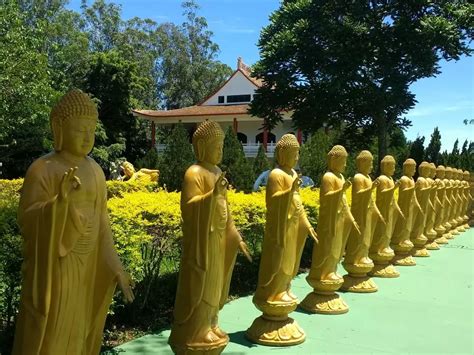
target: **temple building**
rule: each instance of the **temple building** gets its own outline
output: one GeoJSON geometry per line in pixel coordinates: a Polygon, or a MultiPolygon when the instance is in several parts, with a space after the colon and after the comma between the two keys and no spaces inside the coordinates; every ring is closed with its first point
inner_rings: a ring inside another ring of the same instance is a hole
{"type": "MultiPolygon", "coordinates": [[[[201,102],[192,106],[178,109],[166,110],[132,110],[133,114],[137,117],[152,121],[152,137],[157,126],[171,125],[181,122],[188,131],[191,137],[198,124],[203,121],[209,119],[216,121],[221,125],[224,131],[230,126],[237,134],[238,138],[242,144],[246,157],[255,157],[260,144],[264,146],[269,157],[273,156],[276,142],[286,133],[292,133],[296,134],[301,144],[302,133],[293,129],[290,112],[283,112],[283,120],[271,132],[263,129],[263,119],[248,114],[249,104],[255,96],[255,91],[262,86],[262,81],[251,77],[249,67],[243,63],[241,58],[237,59],[237,68],[225,83],[201,102]]],[[[159,142],[155,145],[160,153],[165,146],[159,142]]]]}

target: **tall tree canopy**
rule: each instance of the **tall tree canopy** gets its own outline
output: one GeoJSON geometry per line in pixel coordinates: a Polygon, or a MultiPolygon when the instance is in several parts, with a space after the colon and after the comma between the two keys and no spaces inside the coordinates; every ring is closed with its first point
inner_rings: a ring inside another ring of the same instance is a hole
{"type": "Polygon", "coordinates": [[[439,131],[438,127],[435,127],[425,153],[425,158],[427,161],[435,163],[436,165],[440,164],[441,160],[441,156],[440,152],[441,146],[441,135],[439,131]]]}
{"type": "Polygon", "coordinates": [[[388,144],[388,137],[395,127],[407,127],[410,123],[403,115],[416,104],[415,96],[410,90],[410,85],[421,78],[433,76],[440,72],[440,60],[457,60],[463,55],[469,55],[473,52],[468,46],[474,35],[474,6],[470,1],[456,0],[414,0],[398,1],[376,0],[283,0],[279,9],[271,15],[269,25],[262,30],[259,44],[261,59],[254,67],[254,75],[265,82],[252,104],[251,113],[266,118],[267,125],[271,127],[281,120],[281,110],[294,110],[294,124],[307,131],[314,131],[328,123],[365,136],[376,135],[378,139],[379,158],[384,157],[388,144]]]}

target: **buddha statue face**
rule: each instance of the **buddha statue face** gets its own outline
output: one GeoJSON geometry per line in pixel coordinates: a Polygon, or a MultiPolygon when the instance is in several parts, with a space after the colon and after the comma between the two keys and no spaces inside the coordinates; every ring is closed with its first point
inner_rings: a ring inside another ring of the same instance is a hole
{"type": "Polygon", "coordinates": [[[124,172],[127,177],[132,177],[135,172],[136,172],[133,165],[129,162],[125,162],[122,164],[122,168],[124,172]]]}
{"type": "Polygon", "coordinates": [[[328,166],[331,171],[337,174],[339,174],[343,173],[346,167],[347,157],[348,155],[344,147],[339,145],[335,145],[328,154],[328,166]]]}
{"type": "Polygon", "coordinates": [[[430,173],[430,167],[429,163],[428,163],[424,161],[420,164],[418,170],[420,178],[421,177],[425,178],[429,177],[430,173]]]}
{"type": "Polygon", "coordinates": [[[436,177],[440,179],[444,179],[445,177],[445,170],[444,166],[440,165],[436,168],[436,177]]]}
{"type": "Polygon", "coordinates": [[[407,159],[403,164],[403,174],[408,177],[413,177],[416,171],[416,164],[415,160],[411,159],[407,159]]]}
{"type": "Polygon", "coordinates": [[[219,164],[222,159],[223,152],[224,134],[219,124],[213,121],[203,121],[193,134],[192,143],[196,157],[199,162],[206,162],[215,165],[219,164]]]}
{"type": "Polygon", "coordinates": [[[97,108],[95,104],[88,95],[79,90],[72,90],[62,97],[51,113],[51,123],[54,139],[54,147],[57,152],[64,151],[78,157],[83,157],[90,153],[94,145],[95,135],[95,131],[98,115],[97,108]]]}
{"type": "Polygon", "coordinates": [[[90,153],[94,145],[95,135],[96,119],[92,117],[81,116],[79,117],[65,120],[62,125],[62,135],[63,139],[62,146],[62,150],[66,151],[76,156],[85,156],[90,153]]]}
{"type": "Polygon", "coordinates": [[[436,167],[434,163],[430,163],[430,178],[434,179],[436,175],[436,167]]]}
{"type": "Polygon", "coordinates": [[[299,159],[299,151],[300,147],[296,137],[292,134],[285,134],[277,143],[275,153],[275,157],[279,166],[283,168],[289,169],[293,169],[296,165],[299,159]]]}
{"type": "Polygon", "coordinates": [[[381,171],[383,175],[389,176],[393,176],[393,175],[395,171],[395,167],[396,163],[394,158],[393,157],[393,156],[388,155],[384,157],[381,162],[381,171]]]}
{"type": "Polygon", "coordinates": [[[361,152],[360,152],[358,156],[356,158],[356,163],[357,169],[361,174],[366,175],[370,174],[373,170],[373,157],[372,155],[369,151],[365,150],[361,152]]]}
{"type": "Polygon", "coordinates": [[[452,168],[448,167],[446,167],[445,172],[445,178],[447,179],[451,179],[452,177],[452,168]]]}

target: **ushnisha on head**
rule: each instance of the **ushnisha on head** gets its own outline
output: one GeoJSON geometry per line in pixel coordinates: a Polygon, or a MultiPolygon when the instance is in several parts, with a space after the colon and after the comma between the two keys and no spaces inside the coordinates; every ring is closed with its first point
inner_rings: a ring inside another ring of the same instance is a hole
{"type": "Polygon", "coordinates": [[[371,152],[367,150],[363,150],[358,154],[356,158],[356,162],[357,170],[363,174],[367,175],[368,174],[372,171],[373,167],[373,156],[371,152]]]}
{"type": "Polygon", "coordinates": [[[430,165],[428,162],[424,161],[419,165],[418,169],[419,175],[424,178],[429,177],[430,171],[430,165]]]}
{"type": "Polygon", "coordinates": [[[328,166],[330,170],[336,173],[340,173],[344,172],[346,165],[347,158],[348,154],[346,150],[343,146],[339,145],[336,145],[332,147],[332,149],[328,152],[327,156],[328,162],[328,166]]]}
{"type": "Polygon", "coordinates": [[[436,177],[440,179],[444,179],[445,177],[445,167],[442,165],[438,165],[436,169],[436,177]]]}
{"type": "MultiPolygon", "coordinates": [[[[83,134],[84,141],[78,143],[83,143],[85,151],[87,146],[91,147],[86,153],[87,155],[93,147],[93,138],[95,130],[95,126],[98,118],[98,113],[96,105],[89,96],[80,90],[75,89],[70,91],[62,97],[59,101],[53,108],[50,115],[50,122],[54,140],[54,148],[57,153],[63,150],[66,139],[65,135],[74,131],[83,132],[88,129],[93,129],[92,140],[91,144],[86,140],[90,140],[90,134],[83,134]]],[[[66,144],[71,143],[66,141],[66,144]]]]}
{"type": "Polygon", "coordinates": [[[207,162],[216,165],[220,163],[222,159],[222,154],[224,137],[224,133],[219,124],[213,121],[207,120],[199,125],[193,135],[192,140],[195,156],[199,162],[207,162]]]}
{"type": "Polygon", "coordinates": [[[281,139],[277,142],[275,150],[275,157],[277,162],[279,166],[283,167],[294,168],[299,158],[299,152],[300,146],[296,137],[292,134],[284,134],[281,139]]]}
{"type": "Polygon", "coordinates": [[[411,177],[415,174],[416,170],[416,162],[414,159],[410,158],[409,158],[405,160],[403,164],[403,172],[405,176],[411,177]]]}
{"type": "Polygon", "coordinates": [[[389,155],[386,155],[381,161],[380,163],[381,169],[382,174],[387,176],[391,176],[394,174],[395,170],[395,166],[396,162],[393,156],[389,155]]]}

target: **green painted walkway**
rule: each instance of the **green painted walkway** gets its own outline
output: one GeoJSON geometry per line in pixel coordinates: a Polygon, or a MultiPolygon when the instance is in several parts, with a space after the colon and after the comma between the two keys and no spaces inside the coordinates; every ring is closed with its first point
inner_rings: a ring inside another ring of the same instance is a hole
{"type": "MultiPolygon", "coordinates": [[[[379,287],[379,292],[371,294],[356,294],[344,293],[343,297],[350,307],[349,313],[342,315],[311,315],[297,311],[291,314],[305,331],[307,336],[306,341],[298,346],[283,348],[272,348],[252,344],[245,339],[244,332],[256,317],[260,315],[251,302],[251,297],[241,298],[226,305],[220,315],[220,327],[229,333],[231,341],[222,354],[297,354],[346,353],[375,353],[474,354],[473,304],[474,300],[473,286],[474,272],[474,229],[471,228],[438,251],[433,251],[430,258],[416,258],[418,265],[414,267],[397,267],[402,275],[396,279],[374,279],[379,287]]],[[[169,330],[158,334],[148,335],[116,348],[116,354],[172,354],[167,342],[169,330]]],[[[311,289],[305,281],[304,275],[300,275],[292,284],[292,291],[302,300],[311,289]]]]}

